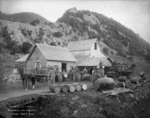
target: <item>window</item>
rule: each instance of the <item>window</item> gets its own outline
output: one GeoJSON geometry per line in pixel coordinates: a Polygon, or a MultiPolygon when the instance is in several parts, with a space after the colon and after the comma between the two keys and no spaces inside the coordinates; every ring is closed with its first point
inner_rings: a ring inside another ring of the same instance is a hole
{"type": "Polygon", "coordinates": [[[97,50],[97,43],[95,41],[94,45],[94,49],[97,50]]]}

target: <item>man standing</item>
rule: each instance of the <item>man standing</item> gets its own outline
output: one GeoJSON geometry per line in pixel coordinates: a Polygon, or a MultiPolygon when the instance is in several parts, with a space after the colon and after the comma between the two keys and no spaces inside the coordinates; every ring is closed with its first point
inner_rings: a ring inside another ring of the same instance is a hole
{"type": "Polygon", "coordinates": [[[104,69],[105,67],[101,65],[97,67],[97,73],[101,76],[99,77],[104,77],[104,69]]]}
{"type": "Polygon", "coordinates": [[[82,79],[83,81],[87,76],[87,71],[86,66],[83,70],[83,74],[82,79]]]}
{"type": "Polygon", "coordinates": [[[56,74],[54,69],[51,65],[50,70],[48,74],[48,83],[50,87],[52,85],[55,84],[55,80],[56,74]]]}
{"type": "Polygon", "coordinates": [[[39,74],[39,69],[40,71],[41,65],[39,58],[37,61],[36,59],[36,63],[34,67],[35,67],[36,73],[37,74],[39,74]]]}
{"type": "Polygon", "coordinates": [[[83,74],[87,74],[87,71],[86,66],[83,70],[83,74]]]}

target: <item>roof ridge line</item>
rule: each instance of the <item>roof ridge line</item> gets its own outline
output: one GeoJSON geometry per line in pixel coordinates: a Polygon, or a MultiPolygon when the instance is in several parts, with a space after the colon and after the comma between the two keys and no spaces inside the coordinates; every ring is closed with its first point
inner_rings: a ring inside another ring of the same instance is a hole
{"type": "Polygon", "coordinates": [[[50,47],[59,48],[67,49],[69,48],[59,46],[55,46],[47,44],[37,43],[35,44],[38,45],[42,45],[50,47]]]}

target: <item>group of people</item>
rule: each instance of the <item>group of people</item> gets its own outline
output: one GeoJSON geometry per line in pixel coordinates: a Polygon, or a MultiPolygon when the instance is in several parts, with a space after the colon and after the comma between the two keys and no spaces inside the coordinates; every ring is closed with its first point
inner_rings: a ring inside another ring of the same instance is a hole
{"type": "Polygon", "coordinates": [[[79,70],[78,67],[72,67],[68,73],[69,74],[68,77],[69,79],[74,80],[75,74],[77,73],[81,74],[82,78],[83,81],[84,79],[89,77],[91,74],[92,78],[101,78],[105,76],[105,74],[104,69],[105,71],[104,66],[98,66],[93,68],[88,68],[88,70],[85,66],[81,72],[80,68],[79,70]]]}
{"type": "MultiPolygon", "coordinates": [[[[75,78],[75,74],[77,74],[77,73],[82,75],[82,78],[86,77],[89,73],[91,75],[92,73],[93,78],[97,78],[104,77],[104,68],[102,67],[97,67],[96,69],[96,67],[92,69],[91,67],[90,71],[91,71],[90,73],[89,70],[85,67],[81,72],[78,67],[71,67],[69,71],[67,72],[63,71],[62,74],[59,70],[58,67],[49,66],[47,69],[48,82],[49,86],[53,85],[54,83],[55,85],[55,81],[58,74],[60,75],[61,73],[62,78],[68,79],[71,80],[73,80],[74,82],[75,78]]],[[[34,67],[35,71],[35,75],[36,75],[40,72],[41,68],[41,64],[39,60],[36,60],[35,66],[34,67]]],[[[23,70],[20,70],[20,73],[23,81],[23,85],[26,86],[26,90],[27,88],[27,80],[26,78],[27,74],[23,72],[23,70]],[[26,76],[25,75],[26,74],[26,76]]],[[[34,76],[30,75],[33,77],[29,77],[27,78],[31,78],[32,86],[33,90],[35,88],[36,78],[37,80],[36,76],[34,76]]]]}

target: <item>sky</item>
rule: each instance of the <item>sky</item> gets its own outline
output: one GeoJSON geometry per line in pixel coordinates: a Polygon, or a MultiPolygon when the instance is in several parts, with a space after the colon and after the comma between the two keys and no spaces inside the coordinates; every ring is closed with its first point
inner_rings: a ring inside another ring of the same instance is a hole
{"type": "Polygon", "coordinates": [[[63,15],[65,11],[71,8],[75,7],[79,10],[86,10],[93,11],[98,13],[103,14],[108,17],[112,18],[127,27],[131,29],[136,33],[138,34],[144,39],[150,43],[150,0],[0,0],[0,10],[5,13],[12,14],[10,13],[27,12],[33,12],[38,14],[44,17],[49,20],[49,21],[54,22],[63,15]]]}

